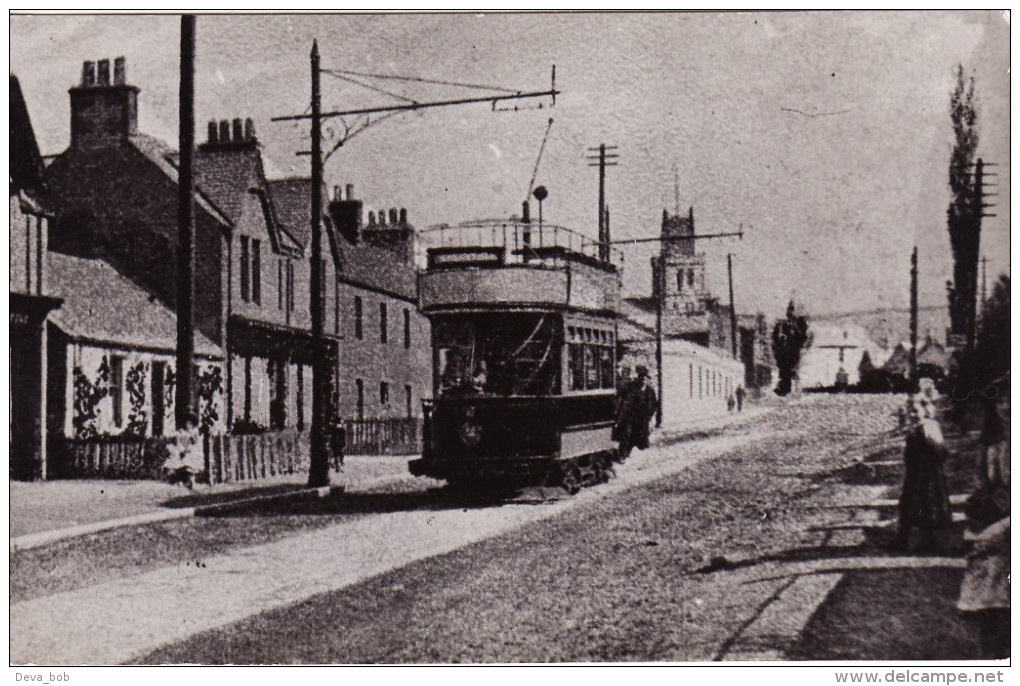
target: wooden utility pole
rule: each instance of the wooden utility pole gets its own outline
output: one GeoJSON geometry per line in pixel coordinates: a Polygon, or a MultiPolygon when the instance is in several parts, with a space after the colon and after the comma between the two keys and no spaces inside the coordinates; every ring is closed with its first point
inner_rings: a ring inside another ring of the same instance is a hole
{"type": "Polygon", "coordinates": [[[732,253],[728,253],[727,257],[729,290],[729,299],[731,334],[732,355],[734,359],[738,359],[737,330],[737,317],[735,309],[734,297],[733,274],[732,253]]]}
{"type": "Polygon", "coordinates": [[[310,435],[310,464],[308,486],[315,488],[329,485],[330,481],[325,426],[326,421],[327,387],[329,376],[326,357],[323,320],[322,257],[322,223],[321,218],[322,204],[323,168],[321,144],[321,116],[320,57],[317,41],[314,41],[310,57],[311,71],[311,241],[310,306],[313,352],[312,377],[312,417],[310,435]]]}
{"type": "Polygon", "coordinates": [[[918,329],[918,251],[916,245],[912,253],[911,260],[910,311],[910,342],[909,365],[909,378],[912,389],[916,390],[917,378],[917,351],[918,329]]]}
{"type": "Polygon", "coordinates": [[[605,171],[607,166],[617,166],[618,154],[611,152],[607,154],[607,150],[616,150],[618,146],[607,146],[602,144],[597,148],[589,148],[588,151],[592,153],[598,152],[598,157],[586,157],[590,162],[588,166],[597,166],[599,170],[598,224],[599,228],[599,260],[606,262],[610,260],[610,247],[611,240],[606,219],[605,186],[605,171]]]}
{"type": "Polygon", "coordinates": [[[663,419],[663,400],[664,396],[663,381],[663,333],[662,329],[663,303],[665,295],[664,263],[661,254],[654,277],[656,281],[656,362],[658,403],[656,410],[656,428],[661,427],[663,419]]]}
{"type": "Polygon", "coordinates": [[[187,418],[195,413],[194,328],[195,220],[193,190],[194,106],[195,15],[183,15],[181,19],[179,114],[179,138],[180,164],[178,172],[178,220],[179,242],[177,272],[177,334],[175,420],[178,429],[183,429],[187,418]]]}

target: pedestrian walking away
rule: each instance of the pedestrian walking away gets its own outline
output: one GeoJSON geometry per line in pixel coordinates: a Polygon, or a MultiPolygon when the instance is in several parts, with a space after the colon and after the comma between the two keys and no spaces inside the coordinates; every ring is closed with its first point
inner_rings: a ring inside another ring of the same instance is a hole
{"type": "Polygon", "coordinates": [[[626,460],[634,447],[644,450],[648,448],[650,435],[650,423],[656,413],[658,406],[658,400],[655,390],[651,387],[648,368],[639,364],[635,369],[636,379],[626,386],[622,391],[613,430],[612,438],[619,444],[618,455],[620,461],[626,460]]]}
{"type": "Polygon", "coordinates": [[[738,386],[735,391],[736,401],[737,412],[741,412],[746,393],[745,389],[741,386],[738,386]]]}

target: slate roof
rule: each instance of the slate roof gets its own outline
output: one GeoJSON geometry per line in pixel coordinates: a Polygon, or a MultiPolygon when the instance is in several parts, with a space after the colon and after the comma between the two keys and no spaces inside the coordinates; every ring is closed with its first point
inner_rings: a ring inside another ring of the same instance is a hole
{"type": "MultiPolygon", "coordinates": [[[[89,259],[49,252],[49,294],[64,300],[62,306],[51,313],[49,320],[70,337],[101,343],[110,343],[132,348],[153,349],[172,353],[176,348],[176,315],[147,292],[116,271],[111,265],[101,259],[89,259]]],[[[195,331],[195,353],[207,357],[222,358],[224,353],[205,336],[195,331]]]]}
{"type": "MultiPolygon", "coordinates": [[[[406,263],[394,252],[383,247],[363,243],[351,244],[334,230],[324,207],[323,216],[330,247],[333,251],[337,268],[345,282],[392,294],[413,301],[417,300],[416,270],[413,263],[406,263]]],[[[310,199],[311,183],[309,178],[288,178],[268,182],[279,220],[285,232],[301,242],[302,248],[310,242],[310,199]]],[[[324,203],[327,196],[324,191],[323,196],[324,203]]]]}
{"type": "MultiPolygon", "coordinates": [[[[176,185],[179,179],[177,159],[179,154],[170,148],[166,143],[155,137],[145,134],[136,134],[128,137],[131,144],[165,174],[176,185]]],[[[233,225],[231,218],[212,200],[200,189],[195,192],[196,204],[208,213],[215,219],[229,228],[233,225]]]]}

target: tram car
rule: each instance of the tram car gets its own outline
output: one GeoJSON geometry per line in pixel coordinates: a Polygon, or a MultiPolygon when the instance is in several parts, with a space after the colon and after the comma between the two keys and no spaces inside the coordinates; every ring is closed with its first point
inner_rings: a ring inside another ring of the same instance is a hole
{"type": "Polygon", "coordinates": [[[443,479],[454,485],[485,487],[561,486],[572,494],[584,485],[606,480],[618,452],[611,438],[616,395],[617,321],[622,277],[613,251],[563,227],[497,220],[431,228],[425,234],[437,246],[427,249],[427,268],[419,276],[419,296],[423,313],[431,321],[434,380],[433,400],[425,402],[424,441],[422,457],[409,463],[411,474],[443,479]]]}

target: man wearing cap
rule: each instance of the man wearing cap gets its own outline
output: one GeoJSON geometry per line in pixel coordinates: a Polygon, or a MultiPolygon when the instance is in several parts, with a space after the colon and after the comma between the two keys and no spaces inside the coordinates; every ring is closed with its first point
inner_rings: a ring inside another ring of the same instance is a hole
{"type": "Polygon", "coordinates": [[[619,443],[618,455],[621,462],[627,458],[633,448],[646,449],[649,444],[649,423],[654,416],[658,407],[658,401],[655,391],[650,384],[648,368],[639,364],[636,368],[636,379],[627,385],[622,392],[613,431],[612,438],[619,443]]]}

